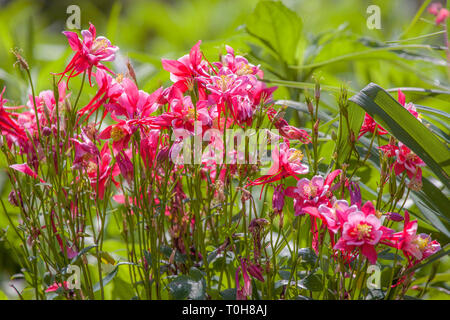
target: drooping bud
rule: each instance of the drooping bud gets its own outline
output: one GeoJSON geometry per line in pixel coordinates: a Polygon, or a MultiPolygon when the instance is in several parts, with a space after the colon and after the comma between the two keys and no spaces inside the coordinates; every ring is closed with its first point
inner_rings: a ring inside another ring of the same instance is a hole
{"type": "Polygon", "coordinates": [[[403,221],[404,220],[403,215],[402,217],[399,213],[393,212],[386,212],[386,214],[385,214],[387,219],[390,220],[397,222],[403,221]]]}
{"type": "Polygon", "coordinates": [[[333,141],[337,141],[337,135],[335,131],[336,130],[332,130],[331,135],[333,141]]]}
{"type": "Polygon", "coordinates": [[[13,190],[13,191],[10,192],[8,196],[8,199],[11,205],[18,207],[19,205],[18,197],[20,197],[20,192],[18,195],[17,192],[13,190]]]}
{"type": "Polygon", "coordinates": [[[279,184],[275,189],[273,195],[272,203],[274,212],[277,214],[281,214],[283,210],[285,202],[285,195],[283,185],[279,184]]]}
{"type": "Polygon", "coordinates": [[[266,281],[265,280],[262,274],[262,268],[258,265],[250,263],[249,263],[247,268],[250,275],[255,278],[262,282],[266,281]]]}

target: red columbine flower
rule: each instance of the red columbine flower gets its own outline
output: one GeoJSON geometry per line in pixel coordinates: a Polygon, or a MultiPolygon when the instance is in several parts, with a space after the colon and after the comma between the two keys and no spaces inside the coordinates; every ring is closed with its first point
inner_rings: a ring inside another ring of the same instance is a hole
{"type": "Polygon", "coordinates": [[[405,220],[403,230],[393,234],[387,239],[391,242],[390,245],[397,249],[402,250],[411,265],[418,263],[441,249],[440,244],[435,240],[432,241],[430,236],[425,234],[417,234],[418,223],[417,220],[411,221],[409,213],[405,209],[405,220]]]}
{"type": "Polygon", "coordinates": [[[344,223],[347,222],[350,213],[358,211],[358,209],[355,205],[349,206],[347,201],[343,200],[337,200],[330,206],[324,205],[320,205],[318,209],[321,219],[325,222],[328,229],[332,232],[336,234],[340,230],[342,230],[344,223]]]}
{"type": "Polygon", "coordinates": [[[391,233],[391,230],[383,226],[380,220],[376,215],[376,211],[372,203],[369,201],[362,207],[361,211],[356,211],[352,212],[348,215],[347,220],[344,224],[342,230],[342,235],[341,237],[334,247],[334,249],[338,249],[343,251],[350,252],[356,248],[360,248],[362,254],[367,257],[367,258],[371,264],[375,264],[377,259],[377,254],[375,247],[380,241],[391,233]]]}
{"type": "Polygon", "coordinates": [[[3,105],[8,101],[2,97],[5,91],[6,87],[4,87],[0,95],[0,133],[2,133],[2,136],[6,136],[8,140],[16,140],[18,139],[27,140],[25,132],[18,124],[15,120],[11,118],[11,114],[5,110],[8,108],[3,105]]]}
{"type": "Polygon", "coordinates": [[[298,175],[302,175],[308,173],[309,167],[303,164],[301,161],[303,159],[303,155],[301,151],[293,148],[289,148],[289,143],[284,142],[280,144],[279,149],[275,148],[272,153],[273,163],[267,174],[248,183],[246,186],[263,185],[277,181],[285,178],[291,176],[299,180],[298,175]]]}
{"type": "Polygon", "coordinates": [[[64,280],[62,284],[57,282],[55,282],[51,285],[44,291],[47,293],[56,292],[58,289],[63,287],[65,290],[69,290],[68,286],[68,282],[64,280]]]}
{"type": "Polygon", "coordinates": [[[88,164],[89,161],[96,161],[100,157],[100,153],[96,145],[89,138],[83,129],[81,133],[82,142],[76,139],[71,138],[69,139],[73,144],[75,148],[75,156],[72,168],[77,169],[81,169],[88,164]]]}
{"type": "Polygon", "coordinates": [[[105,61],[110,61],[114,60],[116,51],[120,48],[111,45],[110,41],[106,38],[101,36],[97,38],[95,26],[90,23],[89,30],[80,31],[83,37],[82,41],[75,32],[65,31],[63,33],[67,38],[71,49],[76,52],[74,56],[63,72],[61,73],[62,77],[68,74],[68,78],[67,82],[69,82],[70,78],[74,77],[86,71],[88,72],[89,81],[91,84],[91,77],[92,69],[94,66],[98,69],[102,69],[114,74],[114,73],[100,62],[105,61]]]}
{"type": "Polygon", "coordinates": [[[163,114],[154,119],[153,124],[162,127],[176,129],[184,129],[190,132],[194,132],[195,121],[199,121],[202,125],[202,129],[206,129],[212,127],[212,119],[209,113],[208,106],[208,102],[205,100],[198,100],[195,108],[190,96],[184,96],[179,88],[173,86],[168,98],[169,107],[170,111],[163,114]]]}
{"type": "Polygon", "coordinates": [[[134,173],[134,169],[133,164],[130,159],[131,155],[131,150],[125,151],[122,150],[121,152],[117,154],[116,158],[117,162],[117,166],[118,166],[123,177],[128,184],[131,185],[133,180],[134,173]]]}
{"type": "MultiPolygon", "coordinates": [[[[384,135],[388,133],[385,129],[375,122],[375,121],[370,115],[366,113],[358,138],[358,139],[366,133],[369,132],[374,133],[377,128],[377,135],[384,135]]],[[[406,98],[403,92],[398,88],[398,102],[404,107],[415,117],[421,122],[421,116],[416,110],[415,106],[411,102],[407,104],[405,100],[406,98]]]]}
{"type": "Polygon", "coordinates": [[[23,173],[35,179],[39,179],[41,183],[45,183],[45,181],[41,178],[39,178],[38,174],[31,169],[28,165],[29,164],[23,163],[25,164],[18,164],[10,165],[10,168],[23,173]]]}
{"type": "MultiPolygon", "coordinates": [[[[117,103],[118,98],[120,97],[124,90],[121,84],[124,76],[120,75],[115,79],[106,72],[102,70],[97,70],[95,74],[96,81],[98,86],[98,90],[96,94],[88,104],[80,110],[78,112],[79,117],[78,122],[82,116],[89,112],[85,120],[89,119],[90,116],[100,107],[104,105],[106,106],[117,103]]],[[[107,114],[104,110],[104,116],[107,114]]]]}
{"type": "Polygon", "coordinates": [[[239,300],[247,300],[247,297],[252,295],[252,290],[251,279],[249,275],[248,270],[247,259],[240,258],[240,265],[236,270],[235,278],[236,282],[236,299],[239,300]],[[242,286],[240,285],[240,281],[239,276],[241,272],[244,281],[244,285],[242,286]]]}
{"type": "MultiPolygon", "coordinates": [[[[341,170],[335,170],[328,175],[325,180],[322,176],[316,175],[310,180],[306,178],[299,180],[296,187],[290,187],[286,188],[286,194],[294,199],[294,207],[296,215],[304,215],[306,212],[311,214],[312,210],[306,211],[303,209],[309,207],[318,208],[321,204],[330,205],[333,196],[330,190],[330,187],[335,178],[341,173],[341,170]]],[[[320,217],[315,210],[313,216],[320,217]]]]}
{"type": "Polygon", "coordinates": [[[111,180],[117,187],[118,183],[113,178],[119,174],[119,169],[117,166],[111,167],[111,162],[112,158],[107,144],[105,144],[102,149],[100,155],[100,159],[95,162],[89,162],[87,169],[87,173],[90,180],[92,189],[95,191],[97,198],[102,199],[104,198],[104,194],[107,186],[111,180]]]}
{"type": "Polygon", "coordinates": [[[289,125],[287,121],[283,118],[278,116],[276,110],[272,107],[270,107],[267,112],[269,118],[273,123],[276,128],[280,131],[281,136],[290,140],[298,140],[303,143],[310,143],[310,136],[305,130],[289,125]]]}
{"type": "Polygon", "coordinates": [[[384,135],[388,133],[385,129],[375,122],[375,121],[370,115],[366,113],[364,119],[358,138],[358,139],[366,133],[369,132],[374,133],[376,128],[377,130],[377,134],[380,135],[384,135]]]}
{"type": "Polygon", "coordinates": [[[194,88],[195,83],[197,83],[201,100],[204,99],[206,96],[202,82],[198,77],[202,76],[207,78],[209,77],[208,73],[209,67],[208,63],[202,59],[202,55],[200,48],[201,41],[199,41],[192,48],[189,55],[186,55],[177,60],[172,60],[162,59],[162,65],[164,69],[170,73],[170,79],[174,82],[174,86],[181,90],[183,93],[194,88]]]}
{"type": "Polygon", "coordinates": [[[136,131],[135,128],[131,128],[128,124],[128,122],[124,120],[120,120],[114,117],[114,119],[118,120],[118,123],[111,125],[106,128],[99,134],[98,138],[102,140],[110,139],[113,141],[112,145],[115,156],[121,151],[127,148],[132,134],[136,131]]]}
{"type": "Polygon", "coordinates": [[[412,187],[417,189],[418,188],[420,189],[422,178],[422,171],[421,167],[426,165],[415,153],[410,150],[407,146],[400,142],[398,142],[398,146],[390,144],[378,147],[383,151],[387,157],[396,157],[395,163],[393,164],[395,173],[397,176],[406,171],[407,174],[412,183],[412,187]]]}

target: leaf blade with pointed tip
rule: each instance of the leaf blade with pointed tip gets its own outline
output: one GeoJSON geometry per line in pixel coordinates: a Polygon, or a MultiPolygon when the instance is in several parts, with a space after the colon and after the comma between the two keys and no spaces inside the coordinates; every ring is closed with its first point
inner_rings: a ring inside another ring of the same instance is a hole
{"type": "Polygon", "coordinates": [[[425,126],[412,115],[401,105],[386,91],[374,83],[371,83],[358,93],[349,99],[350,101],[361,107],[368,113],[384,128],[418,155],[447,187],[450,187],[449,177],[450,173],[450,152],[446,146],[425,126]]]}

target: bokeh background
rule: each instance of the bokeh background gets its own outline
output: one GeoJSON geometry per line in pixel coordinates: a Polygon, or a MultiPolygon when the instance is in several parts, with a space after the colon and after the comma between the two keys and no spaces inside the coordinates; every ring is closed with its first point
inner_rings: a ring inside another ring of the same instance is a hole
{"type": "MultiPolygon", "coordinates": [[[[224,44],[231,44],[240,52],[251,52],[245,28],[246,19],[254,9],[258,0],[171,0],[75,1],[71,0],[49,1],[40,0],[26,1],[10,1],[0,0],[0,88],[7,86],[6,98],[13,104],[23,104],[28,98],[29,89],[22,72],[14,66],[15,58],[11,53],[11,48],[18,48],[31,66],[34,80],[38,91],[52,88],[52,72],[61,72],[72,54],[65,37],[61,32],[66,29],[67,6],[75,4],[81,8],[81,29],[87,29],[91,21],[97,28],[98,34],[105,35],[116,45],[120,47],[120,53],[113,66],[118,71],[125,70],[128,59],[133,63],[141,89],[150,91],[167,82],[168,75],[161,67],[160,58],[176,58],[182,56],[199,40],[203,41],[202,48],[207,56],[215,57],[224,50],[224,44]]],[[[396,39],[404,31],[423,1],[407,0],[341,0],[283,0],[284,4],[297,13],[303,19],[303,34],[312,42],[317,35],[324,34],[332,35],[337,30],[343,30],[356,36],[385,41],[396,39]],[[382,28],[378,30],[369,30],[366,25],[367,7],[372,4],[380,6],[382,28]]],[[[404,61],[400,67],[398,61],[380,60],[369,58],[356,61],[345,61],[331,65],[320,72],[325,83],[337,85],[343,81],[358,91],[371,81],[385,87],[409,86],[414,87],[435,87],[447,81],[445,69],[431,67],[423,61],[404,61]]],[[[14,234],[8,233],[9,244],[1,239],[4,232],[0,232],[0,289],[13,296],[13,291],[8,285],[13,275],[20,273],[17,256],[11,245],[14,241],[14,234]]],[[[415,27],[422,33],[430,33],[440,30],[432,23],[433,17],[425,13],[423,18],[415,27]]],[[[0,194],[5,201],[10,190],[5,172],[0,169],[0,194]]],[[[346,44],[336,43],[325,50],[329,58],[340,54],[346,44]]],[[[432,293],[431,298],[448,298],[446,286],[432,293]]],[[[438,36],[425,39],[427,43],[443,45],[443,36],[438,36]]],[[[0,229],[6,230],[9,222],[0,210],[0,229]]],[[[449,269],[449,261],[444,259],[439,268],[444,271],[449,269]]],[[[434,108],[441,108],[448,111],[449,103],[440,104],[434,108]]],[[[279,89],[278,96],[283,97],[287,92],[279,89]]],[[[425,268],[421,271],[425,276],[430,270],[425,268]]],[[[77,80],[73,80],[72,86],[78,88],[77,80]]],[[[4,166],[4,159],[0,159],[0,168],[4,166]]]]}

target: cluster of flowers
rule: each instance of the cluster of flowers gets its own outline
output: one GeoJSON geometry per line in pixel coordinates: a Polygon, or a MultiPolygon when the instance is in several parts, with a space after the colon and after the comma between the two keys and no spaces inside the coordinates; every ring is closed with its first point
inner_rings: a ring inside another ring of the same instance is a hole
{"type": "MultiPolygon", "coordinates": [[[[295,215],[310,215],[313,238],[313,248],[317,251],[320,242],[319,233],[320,228],[328,230],[335,252],[342,251],[349,260],[361,253],[373,264],[377,261],[377,246],[382,244],[402,250],[410,265],[414,264],[440,249],[439,244],[426,235],[417,234],[417,221],[410,221],[407,211],[404,218],[397,213],[380,214],[369,200],[363,205],[358,185],[347,180],[341,170],[335,170],[326,177],[316,175],[310,179],[298,177],[309,173],[309,167],[302,162],[302,151],[290,147],[293,141],[307,144],[311,142],[307,131],[289,125],[272,106],[272,94],[276,88],[269,88],[262,80],[264,72],[228,47],[220,62],[209,63],[200,50],[200,41],[184,56],[177,60],[162,60],[162,66],[170,75],[173,85],[167,88],[160,88],[150,94],[139,89],[133,76],[116,75],[104,65],[103,61],[113,61],[118,48],[103,37],[97,37],[95,27],[91,24],[89,30],[83,30],[81,40],[75,32],[65,32],[71,48],[75,51],[75,55],[61,75],[56,98],[53,91],[45,91],[36,96],[30,96],[26,106],[6,107],[2,92],[0,99],[0,129],[9,148],[18,147],[20,155],[26,155],[27,163],[10,165],[12,168],[45,182],[39,175],[39,168],[45,157],[42,144],[46,137],[61,135],[61,144],[53,147],[53,154],[66,154],[68,150],[62,141],[69,141],[69,147],[74,149],[73,168],[89,178],[93,198],[103,199],[108,188],[113,185],[120,191],[123,187],[122,180],[132,187],[134,175],[133,154],[138,153],[147,169],[152,172],[151,180],[166,179],[173,182],[183,173],[184,164],[176,166],[168,179],[162,166],[173,154],[179,151],[185,138],[196,133],[196,122],[200,122],[203,134],[209,129],[216,129],[218,133],[234,125],[244,128],[252,126],[257,115],[267,116],[270,122],[279,130],[281,144],[272,152],[273,164],[267,174],[247,183],[246,188],[277,183],[273,196],[273,210],[282,217],[286,195],[294,199],[295,215]],[[93,75],[99,90],[87,105],[77,111],[77,132],[69,137],[68,123],[62,119],[62,114],[69,109],[67,86],[70,79],[81,74],[87,75],[90,84],[93,75]],[[382,225],[387,220],[404,221],[403,231],[397,232],[382,225]],[[348,188],[351,199],[350,205],[345,199],[337,199],[335,193],[348,188]],[[298,182],[296,187],[284,187],[283,180],[293,176],[298,182]],[[100,130],[103,120],[109,115],[114,123],[100,130]],[[100,112],[100,122],[88,123],[95,113],[95,120],[100,112]],[[133,143],[133,135],[138,136],[139,143],[133,143]],[[172,144],[170,134],[175,134],[176,140],[172,144]]],[[[393,165],[396,175],[406,171],[410,179],[421,180],[423,162],[399,141],[381,147],[388,157],[396,157],[393,165]]],[[[201,167],[203,180],[228,184],[231,175],[238,173],[237,166],[218,166],[208,151],[202,155],[201,167]]],[[[250,291],[247,270],[258,280],[264,281],[261,267],[242,259],[235,276],[239,283],[239,272],[243,273],[246,286],[238,291],[243,298],[250,291]]],[[[180,182],[174,189],[174,195],[164,212],[169,216],[180,207],[186,196],[180,182]]],[[[380,135],[388,134],[367,114],[359,136],[369,132],[380,135]]],[[[227,151],[220,135],[210,137],[209,150],[224,157],[227,151]]],[[[399,91],[399,102],[418,119],[418,114],[412,104],[405,105],[405,96],[399,91]]],[[[175,245],[182,253],[187,251],[176,232],[172,230],[175,245]]],[[[128,199],[121,193],[113,197],[119,203],[136,202],[137,199],[128,199]]],[[[66,248],[73,258],[78,250],[60,242],[61,249],[66,248]]],[[[19,196],[12,194],[11,199],[17,203],[19,196]]],[[[258,229],[260,221],[252,226],[254,230],[258,229]]],[[[156,196],[152,194],[151,199],[158,203],[156,196]]],[[[55,171],[59,172],[55,156],[55,171]]]]}

